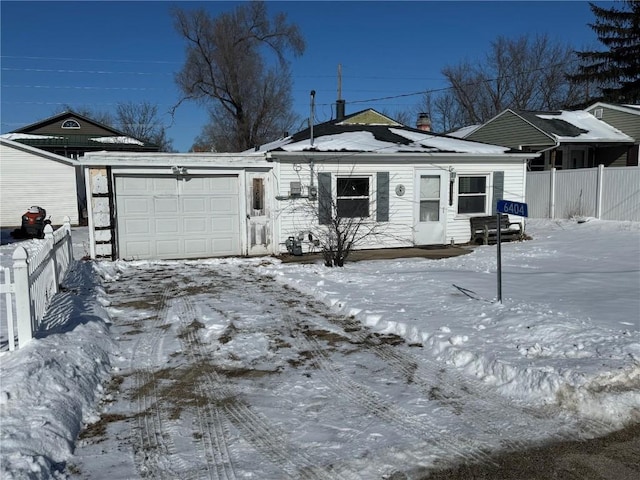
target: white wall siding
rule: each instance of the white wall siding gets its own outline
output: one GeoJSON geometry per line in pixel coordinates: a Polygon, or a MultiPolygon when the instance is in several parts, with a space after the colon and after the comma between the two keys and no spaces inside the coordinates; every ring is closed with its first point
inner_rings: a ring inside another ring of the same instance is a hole
{"type": "MultiPolygon", "coordinates": [[[[389,171],[389,221],[376,225],[375,234],[368,237],[358,249],[375,248],[407,247],[414,245],[414,230],[419,199],[415,187],[416,173],[432,171],[443,173],[447,219],[444,243],[466,244],[470,239],[470,215],[457,215],[457,183],[455,183],[453,204],[449,206],[449,171],[451,166],[458,175],[477,174],[489,174],[487,185],[488,198],[487,214],[492,214],[493,190],[492,172],[504,171],[504,198],[524,203],[525,181],[525,168],[523,160],[487,162],[451,159],[447,162],[439,161],[430,162],[366,163],[362,162],[357,165],[346,163],[317,162],[313,167],[315,174],[314,183],[317,188],[317,173],[329,171],[332,175],[332,184],[335,189],[335,178],[340,175],[361,176],[370,176],[372,180],[372,193],[371,217],[364,225],[375,224],[375,201],[376,173],[389,171]],[[399,197],[395,191],[398,184],[405,187],[405,194],[399,197]]],[[[308,163],[293,163],[282,161],[274,172],[277,176],[280,200],[276,200],[275,211],[277,238],[280,252],[286,252],[285,242],[287,237],[300,235],[304,238],[303,251],[313,251],[313,247],[307,240],[307,234],[318,230],[317,211],[319,202],[307,198],[310,179],[310,167],[308,163]],[[302,197],[297,199],[282,199],[290,194],[290,182],[300,182],[303,186],[302,197]]],[[[511,221],[521,221],[515,216],[511,221]]]]}
{"type": "MultiPolygon", "coordinates": [[[[521,202],[525,201],[524,196],[526,180],[523,162],[479,162],[475,163],[461,163],[452,165],[458,177],[462,175],[480,175],[489,174],[487,185],[487,210],[484,215],[493,215],[492,206],[494,201],[493,194],[493,172],[500,171],[504,172],[504,182],[503,199],[521,202]]],[[[479,215],[472,215],[458,214],[457,193],[457,181],[454,188],[454,198],[453,205],[448,207],[448,221],[446,233],[448,243],[464,244],[470,241],[470,217],[479,215]]],[[[511,221],[518,222],[524,220],[516,216],[511,216],[511,221]]]]}
{"type": "MultiPolygon", "coordinates": [[[[384,248],[410,246],[412,242],[413,208],[413,165],[392,166],[385,164],[354,165],[343,163],[315,163],[314,168],[314,184],[317,189],[317,174],[321,172],[331,172],[333,186],[337,176],[367,176],[371,178],[371,190],[372,202],[370,219],[363,222],[363,229],[373,228],[373,233],[358,248],[384,248]],[[376,176],[378,172],[389,172],[389,222],[376,223],[376,204],[375,200],[376,186],[376,176]],[[406,189],[404,196],[398,197],[395,193],[395,189],[398,184],[403,184],[406,189]]],[[[314,234],[325,227],[319,228],[317,214],[319,201],[307,198],[310,181],[310,167],[308,163],[296,164],[282,162],[278,169],[279,180],[278,184],[279,192],[275,195],[281,197],[289,197],[291,182],[299,182],[303,185],[302,198],[275,200],[275,217],[277,218],[278,246],[280,252],[286,252],[285,242],[289,236],[304,235],[305,241],[310,231],[314,234]]],[[[304,251],[313,251],[313,245],[306,241],[303,245],[304,251]]]]}
{"type": "Polygon", "coordinates": [[[61,225],[65,216],[69,217],[73,225],[78,225],[78,214],[75,166],[60,162],[35,154],[3,144],[0,147],[1,168],[0,177],[0,224],[5,227],[21,225],[21,217],[30,206],[37,205],[45,209],[51,218],[54,225],[61,225]]]}

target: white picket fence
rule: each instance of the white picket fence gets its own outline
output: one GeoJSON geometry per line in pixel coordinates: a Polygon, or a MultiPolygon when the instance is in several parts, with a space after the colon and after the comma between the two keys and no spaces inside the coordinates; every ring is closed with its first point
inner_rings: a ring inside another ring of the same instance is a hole
{"type": "Polygon", "coordinates": [[[605,167],[601,165],[595,168],[534,172],[527,172],[526,199],[530,218],[552,218],[594,217],[603,220],[640,221],[640,167],[605,167]]]}
{"type": "Polygon", "coordinates": [[[5,302],[6,315],[2,316],[7,323],[6,327],[9,351],[16,349],[16,332],[18,348],[21,348],[29,342],[39,327],[53,296],[58,292],[60,284],[69,266],[73,260],[70,219],[65,217],[63,226],[54,231],[50,224],[45,227],[45,239],[33,241],[37,246],[30,253],[20,245],[13,253],[13,268],[4,267],[4,280],[0,285],[0,294],[5,295],[5,302]],[[13,272],[13,281],[10,280],[13,272]]]}

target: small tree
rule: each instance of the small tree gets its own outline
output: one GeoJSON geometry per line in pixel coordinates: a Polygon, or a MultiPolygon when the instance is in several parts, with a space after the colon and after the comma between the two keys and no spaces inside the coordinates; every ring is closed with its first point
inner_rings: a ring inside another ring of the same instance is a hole
{"type": "Polygon", "coordinates": [[[360,246],[366,241],[377,238],[381,241],[395,238],[392,232],[389,211],[389,173],[380,171],[375,177],[375,190],[368,175],[356,175],[352,169],[350,173],[339,175],[335,182],[331,181],[332,172],[320,172],[316,175],[318,180],[317,197],[309,195],[291,199],[286,208],[290,213],[300,212],[302,218],[298,230],[297,239],[303,239],[308,233],[308,238],[321,252],[325,265],[329,267],[342,267],[354,249],[360,246]]]}

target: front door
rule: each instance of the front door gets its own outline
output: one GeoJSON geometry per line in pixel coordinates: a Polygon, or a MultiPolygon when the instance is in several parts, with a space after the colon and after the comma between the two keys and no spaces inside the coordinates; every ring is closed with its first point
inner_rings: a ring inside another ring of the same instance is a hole
{"type": "Polygon", "coordinates": [[[442,170],[423,170],[416,172],[416,180],[415,191],[417,196],[414,217],[416,220],[414,234],[414,243],[417,245],[438,245],[445,244],[446,206],[446,195],[445,180],[448,179],[448,173],[442,170]]]}
{"type": "Polygon", "coordinates": [[[247,221],[248,255],[265,255],[271,253],[272,231],[270,217],[269,192],[269,172],[246,172],[247,192],[247,221]]]}

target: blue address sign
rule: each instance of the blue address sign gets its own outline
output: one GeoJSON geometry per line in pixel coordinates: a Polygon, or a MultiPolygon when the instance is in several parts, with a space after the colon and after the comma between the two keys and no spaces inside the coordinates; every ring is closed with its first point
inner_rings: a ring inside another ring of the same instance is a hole
{"type": "Polygon", "coordinates": [[[505,200],[499,200],[497,206],[497,211],[501,213],[505,213],[524,217],[528,217],[528,211],[527,204],[523,203],[505,200]]]}

